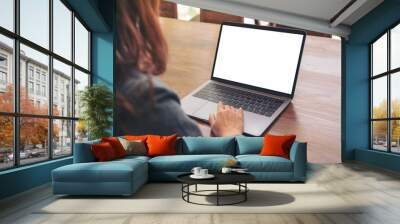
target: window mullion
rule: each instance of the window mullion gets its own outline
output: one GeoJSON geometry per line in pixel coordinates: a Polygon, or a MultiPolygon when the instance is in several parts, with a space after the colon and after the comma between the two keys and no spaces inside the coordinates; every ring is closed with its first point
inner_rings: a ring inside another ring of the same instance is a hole
{"type": "Polygon", "coordinates": [[[369,70],[370,76],[370,88],[369,95],[370,93],[369,100],[369,108],[370,112],[369,114],[370,120],[369,127],[370,139],[369,143],[370,145],[370,149],[373,149],[374,147],[374,142],[373,144],[374,138],[373,127],[373,123],[372,119],[374,118],[373,113],[373,95],[374,87],[373,82],[374,84],[373,73],[373,57],[374,49],[371,44],[370,48],[370,55],[369,59],[370,63],[370,72],[369,70]]]}
{"type": "Polygon", "coordinates": [[[373,132],[373,120],[372,122],[373,116],[373,78],[372,80],[373,74],[373,48],[371,44],[369,47],[370,52],[369,59],[370,64],[369,69],[369,77],[370,75],[369,82],[370,87],[369,96],[369,114],[370,118],[369,127],[369,138],[370,149],[373,149],[373,143],[374,139],[373,132]]]}
{"type": "MultiPolygon", "coordinates": [[[[47,94],[49,99],[48,101],[49,107],[48,114],[49,112],[50,118],[48,121],[48,145],[49,159],[53,159],[53,125],[52,118],[51,118],[53,114],[53,65],[53,59],[52,55],[49,55],[49,62],[48,81],[49,85],[48,86],[48,90],[49,94],[47,94]]],[[[49,0],[49,48],[50,52],[53,52],[53,0],[49,0]]]]}
{"type": "MultiPolygon", "coordinates": [[[[72,48],[71,51],[72,61],[74,66],[71,67],[72,71],[71,72],[71,89],[72,93],[71,98],[72,103],[71,108],[71,117],[75,118],[75,23],[74,19],[75,17],[75,13],[76,12],[72,11],[71,21],[72,25],[72,29],[71,36],[72,34],[71,43],[72,48]]],[[[75,148],[74,149],[75,141],[75,131],[76,121],[72,121],[71,139],[71,146],[72,154],[73,156],[74,152],[75,148]]]]}
{"type": "MultiPolygon", "coordinates": [[[[14,77],[14,113],[20,113],[20,107],[19,103],[20,99],[20,46],[19,39],[15,37],[14,42],[14,61],[13,65],[14,77]]],[[[20,147],[20,118],[15,116],[14,117],[14,127],[13,131],[14,149],[14,166],[20,166],[20,155],[19,151],[20,147]]],[[[18,36],[20,31],[19,27],[20,23],[19,16],[20,0],[14,0],[14,29],[18,36]]]]}
{"type": "MultiPolygon", "coordinates": [[[[387,77],[387,101],[387,117],[389,118],[393,117],[391,115],[391,74],[388,74],[387,77]]],[[[390,33],[391,35],[390,30],[387,33],[387,71],[391,70],[390,69],[390,59],[391,61],[390,54],[390,33]]],[[[387,132],[388,148],[388,152],[391,152],[391,142],[392,144],[391,135],[391,121],[392,120],[388,119],[387,126],[387,132]]]]}

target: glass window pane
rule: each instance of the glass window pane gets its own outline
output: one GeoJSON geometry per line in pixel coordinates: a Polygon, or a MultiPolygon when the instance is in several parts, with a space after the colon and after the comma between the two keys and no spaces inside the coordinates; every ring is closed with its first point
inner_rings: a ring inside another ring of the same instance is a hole
{"type": "Polygon", "coordinates": [[[79,65],[84,68],[89,70],[89,33],[79,20],[75,17],[75,63],[79,65]]]}
{"type": "Polygon", "coordinates": [[[7,29],[11,31],[14,31],[14,24],[13,20],[14,14],[14,0],[1,0],[0,3],[0,10],[1,8],[0,15],[0,26],[7,29]]]}
{"type": "Polygon", "coordinates": [[[391,136],[392,146],[391,151],[393,152],[400,153],[400,120],[394,120],[390,122],[391,124],[391,136]]]}
{"type": "Polygon", "coordinates": [[[13,112],[14,102],[14,88],[13,57],[13,40],[2,35],[0,35],[0,112],[13,112]]]}
{"type": "Polygon", "coordinates": [[[372,133],[373,149],[385,151],[387,151],[387,121],[373,121],[372,124],[372,133]]]}
{"type": "Polygon", "coordinates": [[[376,79],[374,79],[372,85],[372,98],[373,104],[372,102],[373,108],[373,113],[372,118],[387,118],[387,76],[376,79]]]}
{"type": "Polygon", "coordinates": [[[392,141],[391,150],[393,152],[400,153],[400,120],[395,120],[391,121],[391,143],[392,141]]]}
{"type": "Polygon", "coordinates": [[[391,116],[394,117],[400,118],[400,72],[396,73],[391,75],[391,116]]]}
{"type": "Polygon", "coordinates": [[[71,73],[72,71],[71,66],[65,64],[55,59],[53,61],[53,93],[52,91],[53,97],[53,115],[65,117],[72,117],[72,77],[71,73]]]}
{"type": "Polygon", "coordinates": [[[72,24],[71,20],[72,16],[72,12],[59,0],[53,0],[53,51],[56,53],[69,60],[71,60],[71,51],[72,45],[71,41],[72,37],[72,24]]]}
{"type": "Polygon", "coordinates": [[[20,108],[21,112],[27,114],[34,114],[47,115],[48,113],[49,100],[48,93],[48,67],[49,57],[46,55],[22,44],[21,43],[20,64],[20,108]]]}
{"type": "Polygon", "coordinates": [[[391,30],[391,69],[399,68],[400,66],[400,24],[391,30]]]}
{"type": "Polygon", "coordinates": [[[80,96],[81,92],[85,89],[85,87],[89,86],[89,75],[80,71],[81,70],[75,69],[75,117],[80,117],[81,112],[80,103],[80,96]]]}
{"type": "Polygon", "coordinates": [[[59,157],[69,155],[73,154],[72,153],[72,121],[70,120],[53,120],[53,132],[52,136],[53,140],[53,157],[59,157]]]}
{"type": "Polygon", "coordinates": [[[48,119],[39,118],[21,117],[20,120],[20,164],[25,164],[32,163],[49,159],[48,146],[48,119]]]}
{"type": "Polygon", "coordinates": [[[0,170],[3,169],[7,168],[12,167],[14,163],[13,144],[13,118],[9,116],[0,116],[0,166],[0,170]]]}
{"type": "Polygon", "coordinates": [[[177,11],[178,15],[177,16],[179,20],[191,21],[192,20],[197,17],[199,17],[200,13],[200,8],[189,6],[181,4],[178,4],[177,7],[177,11]]]}
{"type": "Polygon", "coordinates": [[[49,45],[49,0],[34,0],[36,1],[28,0],[20,0],[20,34],[27,39],[47,49],[49,45]]]}
{"type": "Polygon", "coordinates": [[[83,120],[79,120],[75,122],[75,143],[83,142],[88,141],[88,130],[86,122],[83,120]]]}
{"type": "Polygon", "coordinates": [[[385,34],[376,41],[372,46],[372,55],[373,53],[372,57],[373,65],[372,63],[373,72],[373,76],[380,74],[387,71],[387,34],[385,34]]]}

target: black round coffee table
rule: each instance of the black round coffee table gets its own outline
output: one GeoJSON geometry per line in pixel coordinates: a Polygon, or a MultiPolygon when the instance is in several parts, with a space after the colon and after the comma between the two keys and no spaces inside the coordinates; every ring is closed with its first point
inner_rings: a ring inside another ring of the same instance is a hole
{"type": "Polygon", "coordinates": [[[228,205],[232,205],[244,202],[247,200],[247,194],[249,190],[247,186],[247,183],[254,181],[255,177],[251,174],[235,173],[224,174],[220,173],[213,174],[215,177],[211,179],[194,179],[190,177],[191,173],[187,174],[178,175],[177,180],[182,183],[182,199],[189,203],[201,205],[215,205],[219,206],[228,205]],[[190,200],[190,196],[216,197],[216,204],[206,204],[194,202],[190,200]],[[239,200],[229,203],[221,203],[221,197],[231,197],[234,196],[241,196],[239,200]],[[216,185],[216,190],[198,190],[197,185],[216,185]],[[220,185],[234,185],[238,186],[238,190],[228,190],[220,189],[220,185]],[[190,192],[190,186],[195,186],[195,190],[190,192]],[[210,192],[215,192],[215,194],[205,194],[210,192]]]}

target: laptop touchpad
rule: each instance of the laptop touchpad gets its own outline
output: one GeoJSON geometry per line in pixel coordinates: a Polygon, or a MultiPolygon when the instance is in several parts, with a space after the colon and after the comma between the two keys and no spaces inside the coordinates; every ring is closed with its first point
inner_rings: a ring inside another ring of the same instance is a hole
{"type": "Polygon", "coordinates": [[[206,104],[202,106],[199,110],[194,113],[194,116],[203,120],[204,120],[208,121],[210,113],[216,113],[217,109],[217,104],[212,102],[207,102],[206,104]]]}
{"type": "Polygon", "coordinates": [[[188,97],[184,97],[186,98],[182,99],[181,104],[182,108],[186,114],[193,116],[194,116],[195,112],[204,105],[208,103],[208,101],[195,97],[190,96],[188,97]]]}

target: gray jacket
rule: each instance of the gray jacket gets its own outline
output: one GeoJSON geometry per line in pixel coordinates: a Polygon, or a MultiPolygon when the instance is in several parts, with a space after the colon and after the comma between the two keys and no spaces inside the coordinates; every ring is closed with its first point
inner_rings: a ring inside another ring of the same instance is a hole
{"type": "Polygon", "coordinates": [[[197,124],[182,111],[181,107],[179,97],[160,80],[156,77],[149,76],[133,70],[130,74],[117,74],[124,77],[117,77],[116,94],[116,101],[117,105],[116,110],[116,133],[119,135],[142,135],[147,134],[166,135],[170,135],[175,133],[179,136],[200,136],[201,132],[197,124]]]}

